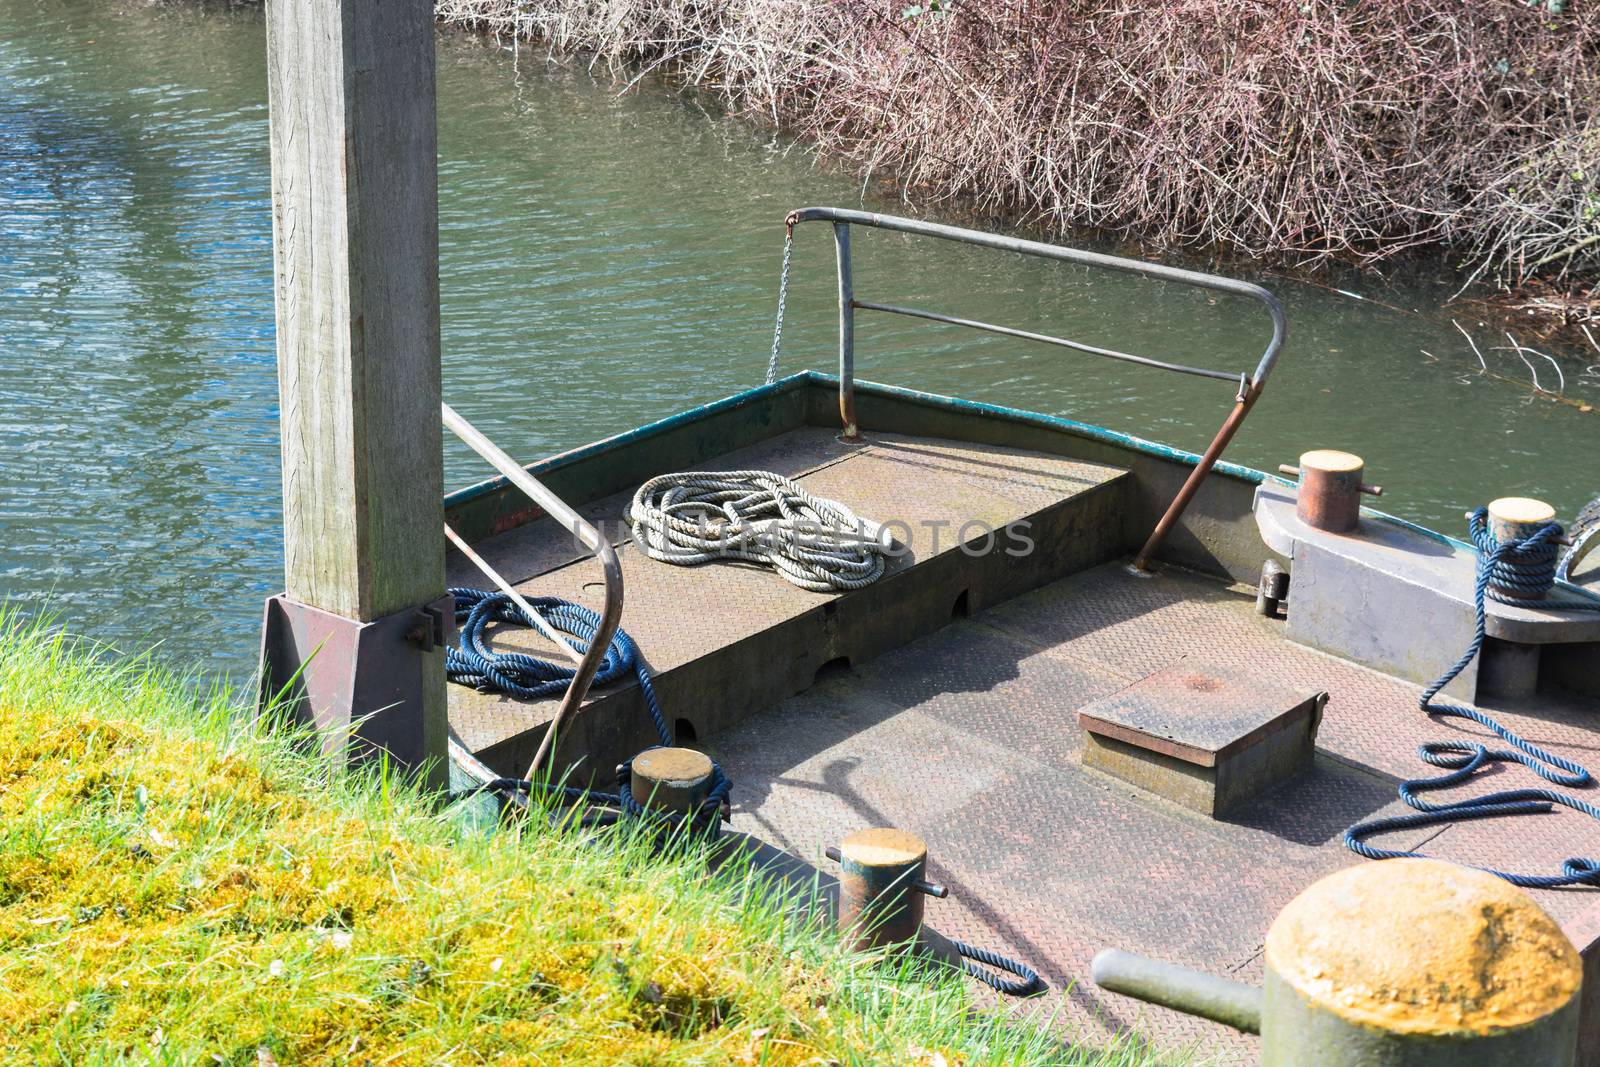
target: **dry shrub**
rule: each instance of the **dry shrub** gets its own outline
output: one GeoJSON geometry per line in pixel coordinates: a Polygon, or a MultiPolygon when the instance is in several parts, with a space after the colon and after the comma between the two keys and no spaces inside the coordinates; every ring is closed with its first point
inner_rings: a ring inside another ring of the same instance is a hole
{"type": "Polygon", "coordinates": [[[1554,12],[1516,0],[1303,3],[1233,0],[1104,3],[1085,0],[650,0],[440,0],[445,21],[579,51],[628,68],[663,69],[722,94],[732,105],[787,127],[872,176],[892,176],[906,193],[932,199],[953,197],[1053,229],[1094,228],[1168,246],[1211,247],[1306,262],[1330,255],[1368,263],[1410,249],[1443,247],[1464,254],[1472,271],[1512,285],[1542,274],[1594,298],[1600,286],[1600,5],[1589,1],[1554,12]]]}

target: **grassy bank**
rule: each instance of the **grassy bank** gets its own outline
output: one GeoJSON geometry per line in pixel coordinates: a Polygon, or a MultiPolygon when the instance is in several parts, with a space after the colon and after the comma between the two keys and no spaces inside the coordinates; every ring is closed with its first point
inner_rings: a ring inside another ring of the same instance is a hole
{"type": "Polygon", "coordinates": [[[394,782],[338,779],[279,739],[245,728],[228,693],[200,694],[144,661],[109,663],[49,632],[0,617],[0,1044],[9,1063],[406,1064],[410,1063],[643,1064],[1073,1064],[1133,1067],[1150,1061],[1132,1050],[1080,1051],[1060,1047],[1059,1037],[973,1009],[961,977],[918,973],[846,953],[829,937],[777,911],[748,872],[707,880],[691,861],[661,861],[625,839],[600,846],[559,831],[477,833],[394,782]]]}
{"type": "Polygon", "coordinates": [[[1082,0],[601,0],[437,0],[443,21],[568,52],[589,52],[626,70],[663,69],[717,93],[761,121],[787,127],[865,175],[891,178],[917,203],[951,198],[1052,230],[1096,229],[1160,245],[1224,249],[1300,263],[1328,256],[1372,263],[1408,250],[1446,250],[1467,275],[1565,296],[1575,318],[1600,311],[1600,4],[1497,0],[1295,4],[1226,0],[1108,5],[1082,0]]]}

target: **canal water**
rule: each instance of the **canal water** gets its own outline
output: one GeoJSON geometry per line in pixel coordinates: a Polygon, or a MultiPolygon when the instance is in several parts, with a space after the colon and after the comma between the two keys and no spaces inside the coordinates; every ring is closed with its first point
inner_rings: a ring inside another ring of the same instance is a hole
{"type": "MultiPolygon", "coordinates": [[[[0,0],[0,600],[54,608],[68,627],[131,651],[156,644],[175,665],[242,676],[252,668],[261,599],[280,588],[281,546],[263,30],[255,10],[127,5],[96,0],[0,0]]],[[[529,461],[761,382],[770,344],[784,212],[804,204],[861,205],[860,183],[820,168],[801,150],[652,83],[623,94],[610,79],[450,33],[439,44],[441,267],[445,398],[513,454],[529,461]]],[[[1600,489],[1600,416],[1486,376],[1450,317],[1472,331],[1492,371],[1526,383],[1532,374],[1502,335],[1447,307],[1447,280],[1334,282],[1367,298],[1265,276],[1246,264],[1233,271],[1272,286],[1288,308],[1292,337],[1279,369],[1228,458],[1269,470],[1309,447],[1345,447],[1365,455],[1391,512],[1459,534],[1463,509],[1511,492],[1548,498],[1567,519],[1600,489]]],[[[913,304],[1221,369],[1253,368],[1268,332],[1254,305],[1155,283],[924,240],[857,231],[857,293],[864,299],[913,304]]],[[[860,377],[1073,417],[1197,451],[1207,443],[1232,402],[1232,387],[941,326],[861,313],[856,331],[860,377]]],[[[830,366],[834,340],[832,240],[820,225],[798,235],[783,370],[830,366]]],[[[1554,352],[1570,400],[1600,405],[1600,352],[1554,352]]],[[[451,447],[446,480],[462,486],[488,473],[468,452],[451,447]]],[[[1531,355],[1542,385],[1555,386],[1558,368],[1531,355]]]]}

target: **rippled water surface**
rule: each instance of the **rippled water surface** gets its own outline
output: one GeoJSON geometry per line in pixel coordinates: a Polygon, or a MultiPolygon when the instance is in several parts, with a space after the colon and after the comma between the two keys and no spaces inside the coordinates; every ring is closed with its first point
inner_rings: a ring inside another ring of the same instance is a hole
{"type": "MultiPolygon", "coordinates": [[[[71,628],[132,649],[159,642],[177,663],[238,673],[250,669],[262,598],[280,587],[281,557],[263,31],[257,15],[46,0],[0,0],[0,450],[0,597],[29,604],[51,601],[71,628]]],[[[445,397],[515,455],[530,460],[759,383],[768,352],[784,211],[807,203],[859,205],[859,184],[815,168],[805,154],[649,85],[635,92],[450,34],[438,51],[445,397]]],[[[1316,286],[1266,279],[1287,305],[1292,338],[1275,379],[1228,456],[1267,469],[1317,445],[1363,452],[1392,512],[1457,533],[1463,508],[1511,492],[1546,497],[1568,517],[1600,488],[1600,417],[1486,377],[1450,321],[1444,285],[1370,288],[1362,302],[1316,286]]],[[[858,295],[1048,330],[1109,346],[1232,370],[1252,367],[1266,336],[1265,319],[1250,305],[1154,283],[886,234],[857,235],[858,295]]],[[[863,312],[857,323],[860,376],[1077,418],[1193,449],[1204,447],[1231,403],[1229,386],[863,312]]],[[[833,357],[832,244],[824,226],[799,232],[784,368],[827,367],[833,357]]],[[[1596,353],[1557,353],[1571,399],[1600,403],[1596,353]]],[[[1528,382],[1530,370],[1489,331],[1469,321],[1492,370],[1528,382]]],[[[487,473],[468,453],[449,452],[447,481],[458,486],[487,473]]],[[[1545,386],[1558,372],[1533,356],[1545,386]]]]}

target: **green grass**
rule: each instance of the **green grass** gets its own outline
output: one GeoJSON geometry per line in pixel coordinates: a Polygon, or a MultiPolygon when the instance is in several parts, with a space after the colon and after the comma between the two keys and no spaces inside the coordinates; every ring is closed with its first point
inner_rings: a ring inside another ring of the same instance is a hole
{"type": "Polygon", "coordinates": [[[336,773],[283,738],[251,727],[236,695],[174,676],[146,658],[116,661],[37,624],[0,612],[0,1047],[27,1063],[534,1064],[1071,1064],[1131,1067],[1152,1062],[1129,1043],[1097,1051],[1063,1044],[1064,1034],[979,1007],[963,978],[845,952],[832,937],[777,907],[749,870],[707,877],[693,856],[661,860],[624,834],[597,842],[535,823],[487,834],[393,778],[336,773]]]}

